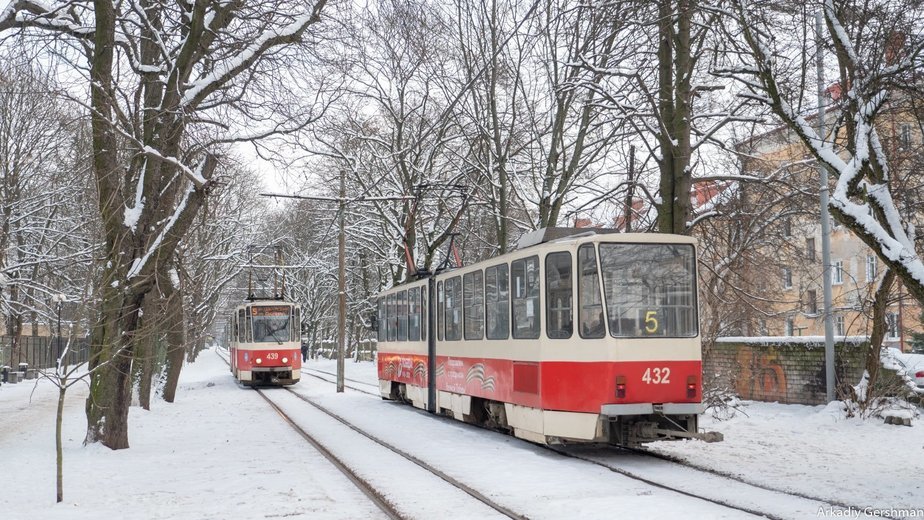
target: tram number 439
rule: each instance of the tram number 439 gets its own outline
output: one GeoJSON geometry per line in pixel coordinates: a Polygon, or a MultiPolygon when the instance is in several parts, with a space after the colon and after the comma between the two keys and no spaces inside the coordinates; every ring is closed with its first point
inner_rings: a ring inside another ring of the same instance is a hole
{"type": "Polygon", "coordinates": [[[670,368],[666,367],[659,368],[647,368],[641,380],[647,384],[669,384],[670,368]]]}
{"type": "Polygon", "coordinates": [[[273,360],[278,359],[279,356],[278,353],[269,353],[266,355],[267,359],[273,360]]]}

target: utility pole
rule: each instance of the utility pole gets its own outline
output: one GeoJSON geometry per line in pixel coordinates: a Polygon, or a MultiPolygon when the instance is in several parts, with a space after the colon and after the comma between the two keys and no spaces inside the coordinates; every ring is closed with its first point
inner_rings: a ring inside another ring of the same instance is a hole
{"type": "MultiPolygon", "coordinates": [[[[825,355],[826,401],[831,402],[835,399],[834,388],[835,370],[832,310],[832,290],[830,248],[830,219],[828,207],[829,199],[828,179],[826,166],[819,162],[822,250],[824,307],[825,355]]],[[[817,130],[819,137],[823,142],[826,134],[825,125],[825,90],[823,64],[822,11],[817,11],[815,22],[816,44],[817,100],[818,109],[817,118],[817,130]]]]}
{"type": "Polygon", "coordinates": [[[338,244],[338,322],[337,393],[344,393],[344,362],[346,339],[346,289],[345,266],[345,210],[347,202],[403,201],[415,201],[416,197],[407,196],[391,197],[366,197],[362,196],[355,198],[347,199],[345,183],[346,177],[346,170],[341,168],[339,179],[340,183],[339,196],[335,198],[329,197],[309,196],[269,193],[260,193],[261,196],[297,199],[304,200],[312,200],[322,202],[336,202],[338,206],[339,239],[338,244]]]}
{"type": "Polygon", "coordinates": [[[346,301],[345,286],[345,222],[344,218],[345,208],[345,170],[341,168],[340,173],[339,208],[339,231],[338,254],[338,281],[339,301],[338,324],[338,348],[337,371],[337,392],[341,394],[344,390],[344,362],[346,335],[345,326],[346,301]]]}

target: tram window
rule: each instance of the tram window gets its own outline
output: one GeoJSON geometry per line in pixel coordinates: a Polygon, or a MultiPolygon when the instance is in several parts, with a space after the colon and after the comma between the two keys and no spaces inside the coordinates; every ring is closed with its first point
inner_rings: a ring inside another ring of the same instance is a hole
{"type": "Polygon", "coordinates": [[[397,341],[407,341],[408,337],[408,296],[407,291],[400,291],[397,295],[397,341]]]}
{"type": "Polygon", "coordinates": [[[513,335],[514,339],[538,339],[540,327],[539,300],[539,261],[537,256],[528,258],[512,262],[511,267],[512,289],[513,293],[512,302],[512,313],[513,335]]]}
{"type": "Polygon", "coordinates": [[[547,337],[555,339],[563,339],[570,338],[573,330],[572,293],[572,261],[570,252],[555,252],[547,255],[545,262],[546,286],[546,319],[547,337]]]}
{"type": "Polygon", "coordinates": [[[252,335],[252,318],[250,314],[253,308],[248,307],[245,317],[245,326],[244,337],[243,341],[248,342],[253,342],[252,335]]]}
{"type": "Polygon", "coordinates": [[[387,296],[387,314],[388,318],[387,323],[388,324],[387,337],[388,341],[396,341],[397,335],[397,326],[396,303],[396,294],[392,293],[387,296]]]}
{"type": "Polygon", "coordinates": [[[600,288],[599,275],[594,247],[591,243],[580,246],[578,253],[579,324],[581,338],[601,338],[605,336],[605,321],[600,288]]]}
{"type": "Polygon", "coordinates": [[[386,302],[386,297],[380,297],[377,301],[377,338],[379,342],[387,342],[387,325],[386,302]]]}
{"type": "Polygon", "coordinates": [[[610,334],[616,337],[695,337],[697,333],[695,263],[693,246],[684,244],[626,244],[606,243],[599,246],[600,261],[610,334]]]}
{"type": "Polygon", "coordinates": [[[408,289],[408,341],[419,341],[419,335],[420,311],[419,300],[420,288],[415,288],[408,289]]]}
{"type": "Polygon", "coordinates": [[[420,288],[421,303],[420,308],[420,314],[421,319],[420,324],[420,339],[423,341],[427,341],[427,326],[429,319],[429,312],[427,304],[427,296],[429,288],[429,285],[420,288]]]}
{"type": "Polygon", "coordinates": [[[443,341],[444,337],[444,320],[445,298],[443,282],[437,282],[437,311],[436,316],[437,320],[437,341],[443,341]]]}
{"type": "Polygon", "coordinates": [[[243,329],[243,325],[245,321],[245,311],[242,309],[238,311],[238,317],[235,323],[235,341],[240,342],[244,341],[243,335],[244,331],[243,329]]]}
{"type": "Polygon", "coordinates": [[[457,276],[446,281],[446,317],[445,315],[446,325],[445,336],[447,341],[453,341],[462,339],[462,284],[461,277],[457,276]]]}
{"type": "Polygon", "coordinates": [[[300,341],[301,326],[300,317],[300,308],[296,306],[292,308],[292,328],[291,341],[300,341]]]}
{"type": "Polygon", "coordinates": [[[463,275],[464,320],[464,338],[467,340],[482,340],[484,333],[484,297],[483,274],[480,270],[463,275]]]}
{"type": "Polygon", "coordinates": [[[486,332],[487,338],[496,340],[501,339],[507,339],[509,334],[509,303],[508,280],[509,271],[507,264],[495,266],[485,269],[486,332]]]}
{"type": "Polygon", "coordinates": [[[255,306],[251,308],[253,326],[252,330],[254,342],[263,343],[281,343],[290,340],[292,335],[291,331],[292,317],[292,307],[287,305],[277,305],[273,306],[255,306]]]}

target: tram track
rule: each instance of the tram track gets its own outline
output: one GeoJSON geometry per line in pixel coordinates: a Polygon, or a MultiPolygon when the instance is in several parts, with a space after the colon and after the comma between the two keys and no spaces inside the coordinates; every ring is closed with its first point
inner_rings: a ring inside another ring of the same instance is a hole
{"type": "Polygon", "coordinates": [[[393,520],[407,520],[390,501],[381,494],[374,486],[364,479],[314,437],[302,428],[294,421],[260,389],[256,389],[257,393],[266,401],[283,420],[317,451],[323,456],[366,496],[389,518],[393,520]]]}
{"type": "MultiPolygon", "coordinates": [[[[287,387],[281,389],[350,430],[384,448],[441,480],[453,488],[464,493],[481,504],[512,520],[530,520],[527,516],[518,513],[494,501],[482,493],[411,454],[365,431],[351,422],[309,398],[287,387]]],[[[382,490],[361,476],[357,470],[352,467],[324,445],[319,439],[300,426],[296,420],[275,401],[269,397],[264,389],[253,388],[287,424],[336,468],[344,474],[350,482],[362,492],[389,518],[395,520],[406,520],[414,518],[402,513],[392,500],[387,499],[382,490]]],[[[329,383],[337,383],[311,373],[305,373],[329,383]]],[[[378,395],[355,387],[355,390],[371,395],[378,395]]],[[[352,380],[357,383],[369,384],[361,381],[352,380]]]]}
{"type": "MultiPolygon", "coordinates": [[[[336,384],[336,380],[330,380],[320,374],[336,377],[336,374],[312,368],[307,369],[303,366],[301,373],[329,383],[336,384]]],[[[367,382],[348,378],[344,378],[344,380],[368,386],[371,388],[375,388],[375,392],[353,386],[345,383],[344,386],[353,390],[370,395],[379,397],[378,386],[367,382]]]]}
{"type": "Polygon", "coordinates": [[[618,448],[620,450],[636,454],[643,457],[653,458],[684,467],[696,471],[710,474],[718,477],[735,481],[745,485],[771,492],[777,493],[825,504],[844,510],[860,510],[873,509],[870,507],[847,504],[838,500],[780,488],[764,484],[733,474],[698,465],[677,457],[652,450],[636,448],[618,448]]]}
{"type": "MultiPolygon", "coordinates": [[[[594,447],[587,450],[609,450],[603,455],[612,455],[628,453],[643,458],[659,460],[666,464],[682,467],[690,471],[708,475],[713,478],[735,482],[740,485],[787,498],[813,502],[812,510],[817,512],[817,506],[831,506],[845,510],[864,510],[863,506],[849,505],[842,502],[795,491],[786,490],[751,481],[741,477],[702,467],[672,456],[645,449],[619,448],[614,454],[611,447],[594,447]]],[[[784,520],[792,517],[769,512],[757,507],[748,506],[725,499],[705,495],[682,487],[661,482],[645,476],[639,472],[626,469],[613,462],[559,447],[537,445],[543,448],[564,457],[582,461],[608,470],[645,484],[748,514],[773,520],[784,520]]],[[[331,384],[336,384],[336,382],[311,372],[311,376],[331,384]]],[[[375,396],[379,395],[360,388],[349,387],[353,390],[375,396]]],[[[370,383],[347,379],[365,385],[374,386],[370,383]]],[[[334,376],[335,374],[318,370],[319,373],[334,376]]]]}
{"type": "Polygon", "coordinates": [[[508,518],[516,520],[528,520],[527,516],[515,512],[491,499],[475,489],[447,474],[438,468],[362,429],[346,419],[307,397],[296,392],[289,388],[285,388],[288,392],[362,436],[395,454],[411,462],[454,487],[466,493],[471,497],[508,518]]]}

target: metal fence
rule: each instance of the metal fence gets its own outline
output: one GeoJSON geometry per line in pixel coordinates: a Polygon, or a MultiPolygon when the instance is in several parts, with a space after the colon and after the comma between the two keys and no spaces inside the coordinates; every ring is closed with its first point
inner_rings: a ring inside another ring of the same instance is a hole
{"type": "MultiPolygon", "coordinates": [[[[9,366],[15,368],[21,363],[28,363],[30,368],[42,369],[55,367],[60,352],[67,346],[67,338],[32,336],[22,336],[15,338],[18,342],[14,349],[14,336],[0,336],[0,366],[9,366]]],[[[68,355],[67,364],[71,365],[86,362],[89,356],[89,339],[82,339],[72,339],[68,355]]]]}

